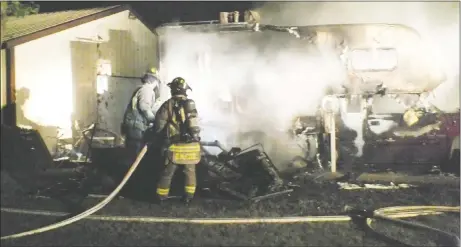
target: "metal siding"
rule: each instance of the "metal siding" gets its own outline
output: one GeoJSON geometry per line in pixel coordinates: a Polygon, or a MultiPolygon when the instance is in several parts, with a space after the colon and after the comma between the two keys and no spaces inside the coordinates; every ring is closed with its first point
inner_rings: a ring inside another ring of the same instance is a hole
{"type": "Polygon", "coordinates": [[[119,26],[121,30],[113,30],[109,31],[109,42],[105,44],[103,42],[102,46],[110,46],[104,48],[105,54],[102,55],[105,57],[110,57],[112,65],[112,74],[116,76],[133,77],[139,77],[148,69],[153,66],[158,66],[157,49],[157,40],[156,35],[149,30],[142,22],[136,19],[131,19],[127,16],[130,14],[126,11],[121,13],[119,17],[112,20],[110,26],[119,26]]]}
{"type": "Polygon", "coordinates": [[[130,100],[132,94],[141,83],[139,80],[135,79],[121,78],[109,77],[108,86],[108,90],[105,94],[101,96],[101,101],[99,111],[98,127],[100,128],[107,129],[116,133],[120,135],[120,125],[123,119],[124,112],[130,100]]]}
{"type": "MultiPolygon", "coordinates": [[[[155,35],[138,20],[128,19],[128,10],[32,41],[16,46],[16,59],[17,89],[23,87],[29,89],[31,97],[24,107],[24,117],[40,125],[40,132],[51,152],[55,146],[56,134],[55,126],[68,133],[70,129],[72,109],[79,105],[80,120],[87,123],[95,120],[96,100],[96,92],[95,88],[96,72],[95,66],[98,59],[107,59],[113,64],[112,75],[128,77],[140,77],[143,72],[152,65],[156,65],[157,61],[155,50],[156,44],[155,35]],[[99,46],[99,54],[96,48],[96,43],[87,40],[95,40],[99,35],[103,40],[99,46]],[[74,94],[85,94],[89,97],[80,97],[73,99],[74,94]],[[71,45],[71,43],[81,43],[80,46],[71,45]]],[[[117,131],[127,102],[124,98],[129,97],[139,80],[135,78],[131,80],[125,80],[126,86],[116,86],[117,94],[120,101],[112,106],[108,110],[114,117],[109,119],[107,127],[117,131]]],[[[6,98],[2,96],[2,101],[6,98]]]]}

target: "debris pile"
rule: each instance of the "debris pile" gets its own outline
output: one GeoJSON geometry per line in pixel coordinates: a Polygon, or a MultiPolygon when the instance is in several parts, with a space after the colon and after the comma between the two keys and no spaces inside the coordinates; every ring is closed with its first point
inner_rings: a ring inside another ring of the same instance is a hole
{"type": "Polygon", "coordinates": [[[214,146],[219,148],[223,151],[216,156],[211,155],[204,150],[206,153],[204,161],[211,175],[216,178],[214,185],[216,189],[240,200],[244,200],[257,201],[271,197],[287,194],[293,191],[281,178],[276,168],[268,156],[264,151],[261,144],[254,145],[244,150],[234,147],[230,151],[226,151],[218,141],[213,142],[202,142],[202,146],[214,146]]]}

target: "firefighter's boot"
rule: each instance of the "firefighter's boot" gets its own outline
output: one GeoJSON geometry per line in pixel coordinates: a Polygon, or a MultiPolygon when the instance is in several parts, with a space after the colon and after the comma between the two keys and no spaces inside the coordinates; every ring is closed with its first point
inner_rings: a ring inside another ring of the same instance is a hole
{"type": "Polygon", "coordinates": [[[157,196],[157,197],[155,202],[160,205],[161,205],[161,206],[165,204],[168,199],[168,197],[161,196],[157,196]]]}
{"type": "Polygon", "coordinates": [[[196,190],[197,185],[196,184],[196,172],[195,165],[187,165],[185,167],[184,165],[185,181],[184,193],[185,191],[184,204],[189,205],[194,197],[196,190]]]}
{"type": "Polygon", "coordinates": [[[186,186],[186,192],[183,198],[183,201],[186,206],[190,205],[194,197],[195,193],[195,186],[186,186]]]}
{"type": "Polygon", "coordinates": [[[164,202],[168,199],[169,193],[169,188],[157,188],[157,199],[159,204],[164,204],[164,202]]]}

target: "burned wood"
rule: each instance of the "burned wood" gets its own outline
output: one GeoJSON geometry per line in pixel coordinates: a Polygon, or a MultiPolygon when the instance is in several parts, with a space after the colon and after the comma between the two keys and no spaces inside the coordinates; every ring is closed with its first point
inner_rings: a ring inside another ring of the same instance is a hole
{"type": "Polygon", "coordinates": [[[229,152],[225,150],[220,143],[216,142],[202,142],[202,146],[213,146],[221,148],[222,152],[216,156],[214,161],[205,158],[207,167],[214,173],[218,173],[218,175],[225,180],[218,183],[218,189],[240,200],[251,200],[255,198],[254,202],[267,198],[273,197],[286,194],[290,189],[287,190],[283,187],[284,183],[279,174],[275,166],[265,152],[261,144],[257,144],[243,150],[234,146],[229,152]],[[235,176],[229,176],[231,172],[235,176]]]}
{"type": "Polygon", "coordinates": [[[241,200],[246,200],[250,199],[250,198],[242,193],[239,192],[235,190],[230,188],[229,183],[225,182],[218,185],[218,189],[231,195],[241,200]]]}
{"type": "Polygon", "coordinates": [[[287,189],[285,190],[273,193],[270,193],[266,195],[254,197],[250,199],[250,200],[254,202],[258,202],[262,200],[271,198],[279,196],[288,194],[294,191],[293,189],[287,189]]]}

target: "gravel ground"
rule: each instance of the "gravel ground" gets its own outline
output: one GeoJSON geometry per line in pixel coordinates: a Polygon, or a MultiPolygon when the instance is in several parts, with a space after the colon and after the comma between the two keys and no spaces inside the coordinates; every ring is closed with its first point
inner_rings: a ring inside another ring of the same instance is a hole
{"type": "MultiPolygon", "coordinates": [[[[14,240],[2,241],[2,246],[110,246],[127,246],[161,246],[170,245],[205,246],[209,245],[218,246],[388,246],[396,244],[381,240],[375,236],[365,232],[352,223],[316,223],[233,225],[201,225],[132,223],[83,220],[69,226],[49,232],[14,240]]],[[[419,205],[437,205],[458,206],[460,199],[459,188],[431,185],[415,188],[395,190],[338,190],[336,184],[327,182],[317,183],[310,180],[298,181],[300,187],[289,197],[274,198],[250,205],[233,201],[221,201],[202,199],[187,207],[175,201],[160,205],[123,198],[118,198],[97,213],[103,215],[151,216],[164,217],[268,217],[318,215],[334,215],[345,214],[345,209],[349,207],[372,209],[390,206],[419,205]]],[[[56,211],[66,211],[59,201],[52,199],[26,197],[19,186],[2,174],[1,207],[56,211]]],[[[58,217],[5,213],[1,212],[1,236],[41,227],[57,221],[58,217]]],[[[378,231],[407,243],[423,246],[437,246],[436,237],[409,229],[378,221],[376,227],[378,231]]],[[[459,215],[454,216],[428,216],[411,219],[452,232],[459,236],[459,215]]],[[[83,204],[86,209],[99,202],[100,198],[87,198],[83,204]]]]}

